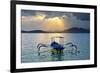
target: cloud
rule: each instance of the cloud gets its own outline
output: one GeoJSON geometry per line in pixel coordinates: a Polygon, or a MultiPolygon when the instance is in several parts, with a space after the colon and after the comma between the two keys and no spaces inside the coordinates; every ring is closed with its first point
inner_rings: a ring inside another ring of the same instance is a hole
{"type": "MultiPolygon", "coordinates": [[[[70,18],[70,22],[72,27],[77,27],[81,28],[90,29],[90,21],[88,20],[82,20],[84,19],[80,17],[79,19],[78,16],[73,15],[77,13],[73,13],[71,14],[69,20],[70,18]]],[[[83,14],[83,13],[82,12],[82,14],[83,14]]]]}
{"type": "Polygon", "coordinates": [[[53,18],[49,18],[45,20],[45,30],[52,31],[61,31],[67,28],[66,26],[65,28],[65,20],[61,17],[51,17],[53,18]]]}
{"type": "Polygon", "coordinates": [[[22,16],[22,21],[21,19],[22,25],[22,30],[33,30],[34,29],[35,30],[39,29],[43,29],[44,20],[45,16],[39,15],[41,16],[37,15],[35,16],[22,16]],[[42,26],[41,27],[41,25],[42,25],[42,26]]]}
{"type": "Polygon", "coordinates": [[[23,10],[22,8],[21,12],[21,16],[32,16],[36,14],[36,12],[32,10],[23,10]]]}
{"type": "Polygon", "coordinates": [[[88,13],[74,13],[73,15],[77,17],[78,19],[83,20],[90,20],[90,14],[88,13]]]}
{"type": "Polygon", "coordinates": [[[52,30],[54,30],[53,26],[56,27],[58,26],[61,31],[61,28],[59,27],[60,25],[59,26],[55,24],[64,24],[64,29],[72,28],[72,27],[86,28],[86,29],[89,29],[90,26],[89,24],[90,24],[90,21],[89,20],[90,20],[90,15],[88,13],[74,13],[74,12],[55,12],[55,11],[33,11],[33,10],[22,10],[22,13],[21,14],[22,16],[21,17],[22,18],[22,30],[45,30],[46,29],[46,30],[48,29],[48,30],[52,29],[52,30]],[[46,27],[46,24],[49,24],[49,26],[50,26],[50,24],[53,25],[52,27],[49,27],[47,29],[43,27],[46,27]]]}
{"type": "Polygon", "coordinates": [[[33,16],[22,16],[22,27],[23,25],[22,29],[25,30],[34,30],[32,29],[37,30],[47,30],[51,31],[49,30],[53,31],[60,30],[58,31],[62,30],[67,29],[69,24],[69,23],[67,19],[68,19],[67,16],[63,15],[64,16],[58,16],[60,17],[56,16],[57,17],[53,16],[48,18],[46,16],[48,15],[42,14],[37,13],[37,15],[33,16]],[[67,27],[66,28],[66,26],[67,26],[67,27]]]}

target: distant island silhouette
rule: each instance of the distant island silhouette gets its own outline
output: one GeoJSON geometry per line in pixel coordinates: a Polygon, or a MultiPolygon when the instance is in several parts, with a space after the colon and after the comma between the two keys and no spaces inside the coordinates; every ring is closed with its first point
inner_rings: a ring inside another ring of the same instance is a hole
{"type": "Polygon", "coordinates": [[[51,32],[53,31],[49,31],[37,30],[32,30],[28,31],[24,30],[20,31],[23,33],[87,33],[91,32],[87,29],[74,27],[74,28],[67,29],[62,31],[55,31],[51,32]]]}

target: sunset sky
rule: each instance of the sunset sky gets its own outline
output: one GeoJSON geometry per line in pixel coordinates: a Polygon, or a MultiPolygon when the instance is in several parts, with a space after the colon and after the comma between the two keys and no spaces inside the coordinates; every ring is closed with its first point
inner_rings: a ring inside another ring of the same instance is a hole
{"type": "Polygon", "coordinates": [[[63,12],[49,11],[43,11],[29,10],[21,10],[21,16],[22,30],[37,30],[52,31],[60,31],[71,28],[76,27],[88,29],[90,29],[90,14],[88,13],[78,13],[72,12],[74,13],[70,12],[63,12]]]}

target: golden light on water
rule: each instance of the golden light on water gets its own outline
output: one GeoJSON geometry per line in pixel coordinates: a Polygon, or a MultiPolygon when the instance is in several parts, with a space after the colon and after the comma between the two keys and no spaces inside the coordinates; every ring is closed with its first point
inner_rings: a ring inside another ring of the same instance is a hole
{"type": "Polygon", "coordinates": [[[55,38],[55,37],[64,37],[64,34],[63,33],[49,33],[48,34],[46,33],[46,34],[40,34],[40,36],[38,36],[38,40],[43,43],[46,44],[47,42],[49,44],[55,40],[56,42],[59,42],[61,39],[60,38],[55,38]],[[54,38],[54,40],[51,39],[54,38]],[[41,36],[41,37],[40,37],[41,36]]]}
{"type": "MultiPolygon", "coordinates": [[[[59,33],[52,33],[48,35],[48,37],[50,40],[50,42],[55,41],[53,40],[51,39],[54,37],[58,37],[63,36],[63,34],[59,33]]],[[[57,39],[55,38],[56,43],[57,42],[58,42],[61,40],[58,38],[57,39]]]]}
{"type": "Polygon", "coordinates": [[[49,35],[50,39],[51,37],[62,36],[62,34],[60,33],[53,33],[49,34],[49,35]]]}

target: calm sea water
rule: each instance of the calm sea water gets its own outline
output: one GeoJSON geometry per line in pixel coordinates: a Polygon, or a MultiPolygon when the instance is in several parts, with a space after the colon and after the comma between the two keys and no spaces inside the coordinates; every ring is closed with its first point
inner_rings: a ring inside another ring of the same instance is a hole
{"type": "Polygon", "coordinates": [[[22,38],[21,55],[21,62],[24,63],[37,62],[41,62],[56,61],[62,61],[67,60],[65,61],[70,60],[85,60],[90,59],[90,37],[89,33],[22,33],[22,37],[21,40],[22,38]],[[69,42],[71,42],[75,44],[76,45],[77,45],[79,51],[80,49],[80,53],[76,54],[78,55],[73,54],[75,55],[71,54],[67,49],[66,51],[67,47],[68,49],[70,48],[66,46],[66,47],[64,50],[63,55],[58,55],[60,54],[56,55],[52,55],[50,51],[50,49],[53,49],[49,46],[52,41],[51,38],[51,37],[55,37],[56,36],[60,36],[64,37],[64,41],[63,44],[65,44],[69,42]],[[40,52],[41,51],[40,55],[39,56],[37,46],[39,43],[44,43],[42,44],[48,45],[48,47],[41,48],[40,52]]]}

